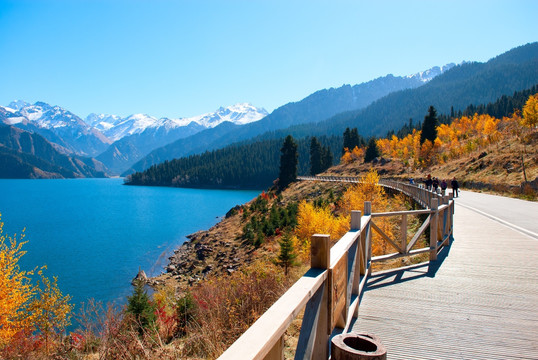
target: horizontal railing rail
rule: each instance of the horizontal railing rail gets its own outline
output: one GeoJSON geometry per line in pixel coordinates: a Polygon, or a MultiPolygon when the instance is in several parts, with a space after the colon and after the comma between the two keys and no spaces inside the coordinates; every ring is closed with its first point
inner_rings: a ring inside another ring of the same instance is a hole
{"type": "MultiPolygon", "coordinates": [[[[364,202],[364,215],[359,211],[352,211],[351,215],[350,230],[331,247],[330,235],[314,234],[311,239],[311,268],[238,339],[218,358],[222,360],[233,359],[283,359],[284,335],[291,322],[305,309],[298,342],[294,359],[329,359],[329,341],[331,334],[338,332],[348,332],[354,317],[358,317],[360,299],[373,262],[406,256],[412,256],[429,252],[429,260],[434,262],[441,247],[450,244],[453,232],[454,201],[451,195],[445,196],[413,184],[405,184],[390,180],[382,180],[380,185],[397,190],[413,198],[426,209],[380,213],[372,213],[371,202],[364,202]],[[400,237],[396,239],[390,238],[376,223],[376,218],[400,216],[400,237]],[[375,230],[396,252],[380,256],[372,257],[372,235],[375,230]],[[408,242],[408,216],[427,215],[426,219],[408,242]],[[429,247],[415,249],[418,240],[425,232],[428,227],[430,230],[429,247]]],[[[359,178],[347,177],[301,177],[300,180],[358,182],[359,178]]]]}

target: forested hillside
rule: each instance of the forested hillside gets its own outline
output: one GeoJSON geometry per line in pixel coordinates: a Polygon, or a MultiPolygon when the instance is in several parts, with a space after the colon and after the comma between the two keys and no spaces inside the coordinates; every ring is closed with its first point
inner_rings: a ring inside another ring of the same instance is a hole
{"type": "Polygon", "coordinates": [[[390,75],[357,85],[344,85],[338,88],[324,89],[316,92],[297,102],[291,102],[276,109],[262,120],[242,126],[225,123],[187,138],[181,139],[153,151],[134,165],[131,170],[125,171],[124,176],[135,171],[142,171],[152,165],[168,160],[219,148],[241,141],[247,140],[263,133],[301,124],[312,124],[326,119],[340,113],[352,110],[362,109],[376,100],[392,92],[404,89],[415,88],[424,84],[420,77],[416,76],[406,77],[399,77],[390,75]]]}
{"type": "MultiPolygon", "coordinates": [[[[146,185],[192,187],[243,188],[263,189],[271,185],[278,176],[279,170],[280,149],[284,139],[273,139],[245,144],[238,144],[222,149],[165,162],[161,164],[152,166],[145,171],[132,174],[126,178],[126,183],[130,185],[146,185]]],[[[298,173],[304,175],[309,174],[310,163],[309,159],[310,147],[310,138],[304,138],[297,141],[299,157],[298,173]]],[[[331,137],[318,137],[319,141],[323,147],[328,147],[333,155],[333,164],[341,156],[342,137],[333,136],[331,137]]]]}
{"type": "MultiPolygon", "coordinates": [[[[126,183],[132,185],[146,185],[191,187],[266,188],[278,177],[280,149],[286,133],[282,130],[267,133],[247,142],[238,143],[222,149],[165,162],[161,164],[152,166],[145,171],[132,174],[126,179],[126,183]]],[[[478,114],[485,114],[498,118],[509,117],[517,110],[522,108],[529,96],[537,92],[538,86],[534,85],[529,89],[502,96],[494,102],[477,105],[472,104],[459,111],[450,110],[449,114],[439,114],[440,123],[450,123],[454,117],[478,114]]],[[[305,136],[297,140],[299,157],[298,175],[308,175],[310,170],[310,160],[309,155],[311,137],[305,136]]],[[[330,137],[322,136],[318,138],[322,146],[329,148],[333,156],[333,164],[339,163],[342,147],[354,148],[348,145],[342,136],[335,135],[330,137]]],[[[400,138],[404,138],[415,130],[419,130],[421,121],[412,124],[408,123],[398,129],[387,131],[387,139],[394,134],[400,138]]],[[[364,139],[356,133],[356,142],[365,145],[364,139]]],[[[295,137],[301,133],[291,131],[295,137]]],[[[427,111],[426,107],[423,111],[423,118],[427,111]]]]}
{"type": "Polygon", "coordinates": [[[485,104],[496,100],[500,96],[531,87],[538,82],[538,42],[513,49],[485,63],[465,63],[454,67],[421,86],[398,91],[396,86],[390,86],[395,91],[376,100],[374,96],[369,97],[375,100],[364,109],[352,102],[358,89],[345,86],[338,89],[322,90],[296,103],[290,103],[278,109],[261,121],[241,127],[223,124],[215,129],[205,131],[155,150],[136,164],[123,175],[145,169],[154,164],[175,158],[223,147],[231,143],[257,137],[256,140],[284,138],[288,133],[296,137],[331,135],[340,135],[347,127],[358,128],[360,134],[366,137],[385,135],[389,130],[398,129],[408,123],[411,118],[416,124],[421,121],[427,108],[432,104],[440,113],[450,114],[451,109],[462,110],[470,104],[485,104]],[[333,113],[338,107],[344,112],[333,113]]]}
{"type": "MultiPolygon", "coordinates": [[[[404,90],[392,93],[376,101],[364,109],[342,113],[316,124],[304,125],[298,125],[287,129],[279,130],[277,136],[284,134],[291,134],[296,137],[305,136],[316,136],[320,134],[333,135],[341,134],[348,127],[357,127],[361,136],[384,136],[389,130],[397,129],[409,123],[410,118],[416,124],[422,120],[428,107],[432,104],[440,114],[450,114],[452,110],[456,111],[463,110],[472,103],[476,106],[496,101],[499,97],[529,88],[538,83],[538,41],[511,50],[485,63],[466,63],[452,68],[419,88],[404,90]]],[[[266,134],[261,137],[274,135],[266,134]]]]}

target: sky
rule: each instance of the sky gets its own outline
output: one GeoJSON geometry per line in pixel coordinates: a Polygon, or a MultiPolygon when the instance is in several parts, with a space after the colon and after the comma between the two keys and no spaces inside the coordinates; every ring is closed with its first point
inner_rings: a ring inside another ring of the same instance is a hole
{"type": "Polygon", "coordinates": [[[538,40],[538,0],[395,1],[235,0],[0,0],[0,106],[19,99],[32,103],[42,101],[63,107],[84,118],[90,113],[104,113],[125,116],[136,113],[175,118],[195,116],[238,103],[247,102],[270,111],[289,102],[298,101],[318,90],[362,83],[389,74],[404,76],[445,64],[466,61],[484,62],[515,47],[538,40]]]}

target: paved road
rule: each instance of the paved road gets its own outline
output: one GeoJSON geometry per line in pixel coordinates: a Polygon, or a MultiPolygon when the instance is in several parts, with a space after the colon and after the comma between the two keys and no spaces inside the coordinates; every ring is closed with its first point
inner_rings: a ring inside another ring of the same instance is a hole
{"type": "Polygon", "coordinates": [[[502,223],[507,226],[526,234],[538,240],[538,202],[534,202],[511,198],[481,193],[466,191],[460,191],[460,195],[456,200],[456,205],[460,205],[502,223]]]}

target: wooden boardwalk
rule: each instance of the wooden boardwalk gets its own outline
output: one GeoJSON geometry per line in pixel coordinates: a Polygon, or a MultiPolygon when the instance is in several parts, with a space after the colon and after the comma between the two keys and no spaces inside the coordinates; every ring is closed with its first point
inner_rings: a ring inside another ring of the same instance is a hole
{"type": "Polygon", "coordinates": [[[380,337],[387,350],[389,359],[538,359],[538,241],[502,225],[495,221],[456,204],[454,219],[454,243],[442,251],[437,262],[428,269],[428,264],[409,267],[404,270],[374,274],[368,281],[360,306],[359,317],[353,326],[354,331],[370,332],[380,337]]]}

